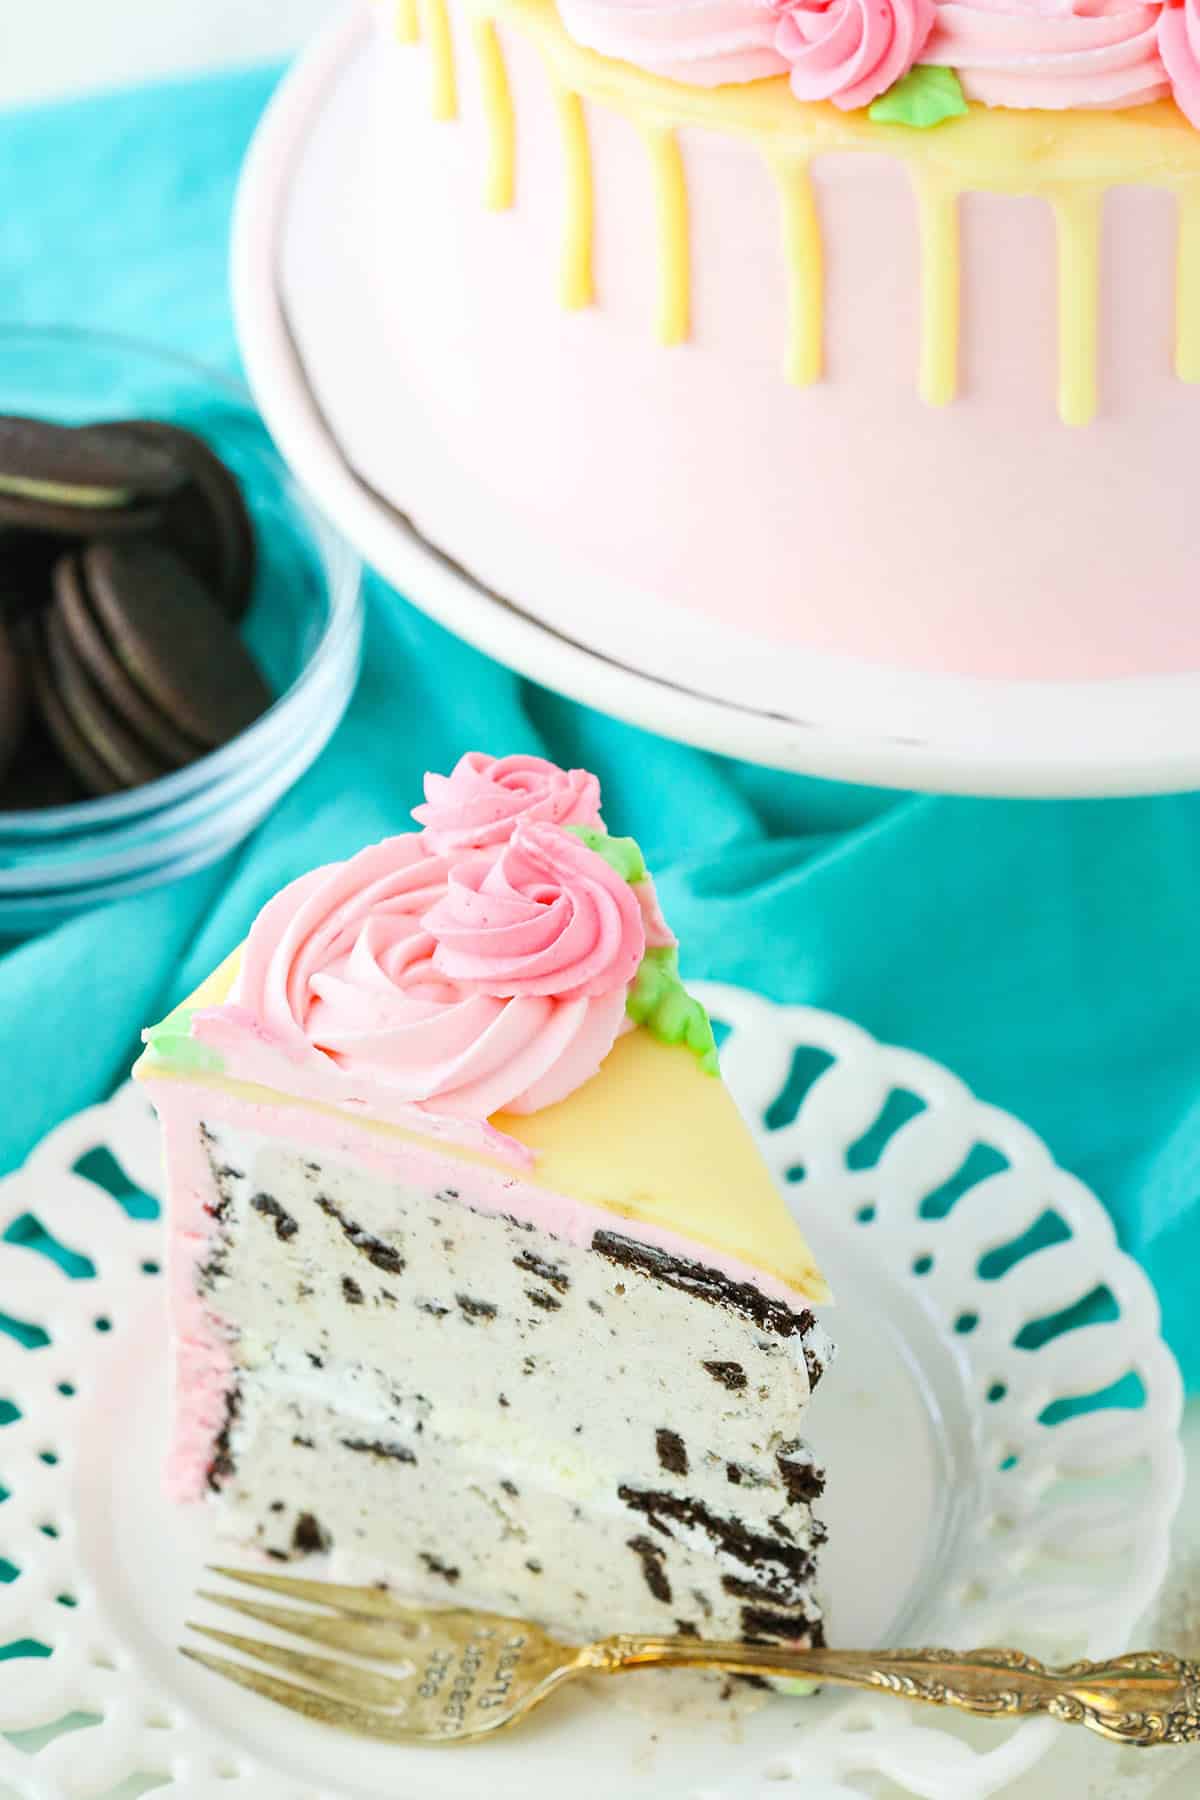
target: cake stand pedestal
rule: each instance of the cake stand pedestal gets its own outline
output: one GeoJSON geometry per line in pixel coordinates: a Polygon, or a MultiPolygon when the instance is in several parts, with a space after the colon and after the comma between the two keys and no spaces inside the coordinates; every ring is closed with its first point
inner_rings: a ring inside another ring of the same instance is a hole
{"type": "MultiPolygon", "coordinates": [[[[360,478],[316,396],[336,393],[341,418],[378,404],[369,373],[389,367],[389,345],[404,323],[372,306],[373,277],[381,251],[367,131],[374,8],[360,0],[335,19],[284,81],[258,132],[242,176],[233,245],[234,296],[241,347],[254,394],[285,457],[324,509],[376,569],[428,615],[524,676],[639,725],[710,750],[809,775],[928,791],[1015,796],[1109,796],[1185,790],[1200,785],[1200,673],[1070,684],[929,676],[775,647],[688,616],[658,620],[632,649],[586,643],[524,610],[522,595],[497,596],[420,536],[400,511],[360,478]]],[[[412,404],[393,422],[405,460],[446,455],[412,404]]],[[[611,610],[593,581],[586,613],[598,622],[611,610]]],[[[470,561],[468,520],[463,543],[448,548],[470,561]]]]}

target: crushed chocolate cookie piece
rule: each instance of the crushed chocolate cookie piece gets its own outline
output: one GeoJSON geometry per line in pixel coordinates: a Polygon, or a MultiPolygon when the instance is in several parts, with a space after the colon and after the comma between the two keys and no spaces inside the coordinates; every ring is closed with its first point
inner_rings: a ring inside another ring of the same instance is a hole
{"type": "Polygon", "coordinates": [[[456,1302],[465,1317],[471,1320],[494,1320],[498,1315],[498,1308],[492,1303],[461,1295],[456,1295],[456,1302]]]}
{"type": "Polygon", "coordinates": [[[287,1552],[274,1547],[266,1547],[265,1554],[276,1562],[287,1563],[290,1559],[287,1552]]]}
{"type": "Polygon", "coordinates": [[[292,1543],[293,1549],[300,1554],[325,1553],[331,1548],[332,1540],[314,1515],[307,1511],[299,1515],[293,1532],[292,1543]]]}
{"type": "Polygon", "coordinates": [[[750,1283],[737,1283],[715,1269],[688,1259],[678,1258],[656,1248],[614,1232],[597,1231],[590,1242],[593,1251],[621,1267],[636,1270],[678,1290],[736,1312],[783,1338],[802,1336],[816,1323],[810,1310],[795,1311],[783,1303],[769,1298],[750,1283]]]}
{"type": "Polygon", "coordinates": [[[552,1311],[561,1309],[561,1301],[543,1290],[528,1288],[524,1290],[526,1298],[534,1305],[544,1311],[552,1311]]]}
{"type": "Polygon", "coordinates": [[[705,1532],[718,1552],[759,1571],[761,1594],[784,1604],[800,1604],[808,1598],[805,1588],[814,1568],[812,1556],[798,1545],[783,1543],[750,1530],[739,1518],[716,1514],[700,1499],[659,1491],[638,1490],[623,1484],[618,1489],[618,1497],[633,1510],[643,1513],[650,1525],[671,1536],[670,1522],[705,1532]]]}
{"type": "Polygon", "coordinates": [[[500,1482],[500,1486],[503,1491],[511,1497],[518,1497],[519,1491],[515,1483],[505,1477],[500,1482]]]}
{"type": "Polygon", "coordinates": [[[776,1464],[785,1487],[789,1502],[810,1504],[823,1494],[825,1486],[824,1472],[815,1467],[811,1459],[797,1460],[780,1453],[776,1458],[776,1464]]]}
{"type": "MultiPolygon", "coordinates": [[[[782,1604],[803,1604],[802,1600],[786,1601],[781,1594],[775,1591],[777,1586],[769,1577],[757,1580],[750,1580],[730,1574],[721,1576],[721,1586],[723,1591],[733,1597],[760,1602],[764,1599],[774,1599],[782,1604]]],[[[816,1570],[810,1558],[810,1576],[816,1570]]]]}
{"type": "Polygon", "coordinates": [[[346,1216],[331,1198],[323,1194],[314,1195],[316,1205],[329,1217],[337,1223],[352,1246],[374,1266],[387,1273],[398,1276],[405,1271],[406,1261],[396,1249],[346,1216]]]}
{"type": "Polygon", "coordinates": [[[531,1356],[527,1356],[523,1359],[522,1372],[528,1376],[535,1372],[536,1366],[535,1359],[531,1356]]]}
{"type": "Polygon", "coordinates": [[[375,1457],[412,1465],[416,1465],[417,1459],[413,1451],[406,1446],[398,1443],[386,1443],[382,1441],[343,1437],[340,1441],[344,1447],[353,1452],[370,1454],[375,1457]]]}
{"type": "Polygon", "coordinates": [[[588,1300],[588,1307],[601,1316],[603,1315],[603,1308],[596,1299],[592,1298],[588,1300]]]}
{"type": "Polygon", "coordinates": [[[733,1392],[745,1390],[747,1384],[747,1377],[741,1364],[731,1361],[704,1361],[702,1366],[710,1376],[733,1392]]]}
{"type": "Polygon", "coordinates": [[[502,1393],[498,1395],[498,1405],[502,1408],[509,1409],[510,1403],[506,1396],[502,1393]]]}
{"type": "Polygon", "coordinates": [[[450,1585],[456,1585],[460,1578],[461,1572],[456,1566],[448,1565],[436,1556],[425,1552],[419,1552],[419,1558],[431,1574],[439,1575],[450,1585]]]}
{"type": "Polygon", "coordinates": [[[446,1307],[431,1301],[417,1301],[417,1309],[431,1316],[437,1318],[448,1316],[450,1309],[446,1307]]]}
{"type": "Polygon", "coordinates": [[[353,1277],[342,1277],[341,1287],[343,1296],[347,1304],[356,1305],[364,1304],[365,1297],[362,1288],[353,1277]]]}
{"type": "Polygon", "coordinates": [[[692,1597],[697,1603],[705,1619],[711,1619],[713,1612],[712,1604],[707,1594],[699,1588],[693,1588],[692,1597]]]}
{"type": "Polygon", "coordinates": [[[240,1390],[235,1384],[228,1392],[225,1399],[225,1415],[213,1446],[213,1456],[207,1472],[207,1486],[214,1491],[218,1491],[226,1480],[235,1472],[236,1463],[231,1450],[231,1437],[242,1407],[240,1390]]]}
{"type": "Polygon", "coordinates": [[[275,1500],[269,1504],[269,1511],[276,1514],[283,1512],[285,1509],[285,1503],[281,1500],[275,1500]]]}
{"type": "Polygon", "coordinates": [[[672,1430],[664,1427],[656,1430],[655,1440],[658,1462],[664,1471],[681,1476],[686,1476],[689,1469],[687,1450],[682,1437],[672,1430]]]}
{"type": "Polygon", "coordinates": [[[736,1485],[741,1485],[743,1478],[743,1472],[739,1466],[732,1462],[727,1462],[726,1467],[726,1477],[729,1483],[736,1485]]]}
{"type": "Polygon", "coordinates": [[[512,1259],[515,1267],[545,1282],[561,1294],[569,1291],[570,1281],[564,1269],[531,1251],[523,1251],[512,1259]]]}
{"type": "Polygon", "coordinates": [[[258,1193],[251,1198],[250,1204],[252,1209],[261,1215],[273,1221],[276,1235],[281,1242],[286,1242],[298,1234],[299,1228],[297,1221],[274,1197],[265,1193],[258,1193]]]}
{"type": "Polygon", "coordinates": [[[291,1441],[294,1446],[309,1449],[315,1448],[314,1440],[309,1437],[298,1434],[294,1434],[291,1441]]]}
{"type": "Polygon", "coordinates": [[[324,1358],[312,1351],[306,1351],[305,1354],[313,1368],[318,1370],[324,1367],[324,1358]]]}
{"type": "Polygon", "coordinates": [[[666,1554],[662,1547],[646,1536],[640,1535],[628,1541],[628,1546],[638,1557],[641,1563],[644,1580],[652,1596],[663,1604],[671,1604],[672,1590],[663,1566],[666,1554]]]}
{"type": "Polygon", "coordinates": [[[675,1623],[676,1629],[676,1635],[691,1638],[699,1638],[700,1634],[696,1625],[691,1621],[684,1619],[676,1619],[675,1623]]]}
{"type": "Polygon", "coordinates": [[[527,1559],[525,1563],[526,1568],[531,1574],[539,1575],[543,1573],[543,1565],[538,1561],[534,1559],[527,1559]]]}

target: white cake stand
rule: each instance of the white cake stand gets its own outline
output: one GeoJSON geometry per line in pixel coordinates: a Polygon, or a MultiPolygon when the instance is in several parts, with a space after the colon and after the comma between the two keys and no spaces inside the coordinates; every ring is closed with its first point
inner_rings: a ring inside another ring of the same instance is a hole
{"type": "MultiPolygon", "coordinates": [[[[362,123],[367,110],[372,8],[360,0],[338,17],[286,79],[262,123],[245,167],[235,223],[232,280],[241,347],[255,396],[283,453],[301,480],[372,565],[425,612],[502,663],[568,696],[685,742],[776,767],[839,779],[937,791],[1018,796],[1093,796],[1175,791],[1200,786],[1200,673],[1077,684],[990,681],[903,673],[825,655],[780,651],[764,654],[761,642],[690,619],[665,624],[629,663],[587,645],[522,610],[522,595],[497,596],[418,536],[400,512],[358,478],[314,395],[387,361],[390,336],[403,325],[371,307],[371,272],[377,265],[379,220],[370,203],[370,144],[362,123]]],[[[424,447],[416,406],[396,427],[409,455],[444,455],[432,440],[424,447]]],[[[603,619],[605,595],[596,589],[587,611],[603,619]]],[[[470,563],[469,520],[462,544],[449,546],[470,563]]]]}

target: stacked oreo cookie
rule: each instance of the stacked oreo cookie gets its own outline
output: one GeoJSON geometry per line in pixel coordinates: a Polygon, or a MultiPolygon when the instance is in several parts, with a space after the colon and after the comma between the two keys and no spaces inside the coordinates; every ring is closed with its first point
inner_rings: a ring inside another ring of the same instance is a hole
{"type": "Polygon", "coordinates": [[[236,478],[200,437],[174,424],[144,420],[71,428],[25,418],[0,418],[0,811],[21,810],[123,791],[181,769],[236,736],[271,704],[272,694],[237,630],[253,588],[256,554],[253,528],[236,478]]]}

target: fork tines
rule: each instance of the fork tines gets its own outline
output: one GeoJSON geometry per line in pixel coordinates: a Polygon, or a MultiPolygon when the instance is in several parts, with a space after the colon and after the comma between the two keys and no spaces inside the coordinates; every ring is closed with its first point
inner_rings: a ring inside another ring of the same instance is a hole
{"type": "Polygon", "coordinates": [[[187,1629],[244,1657],[291,1675],[312,1686],[282,1681],[259,1668],[184,1646],[183,1655],[250,1691],[311,1718],[368,1736],[404,1738],[403,1716],[414,1671],[413,1646],[427,1628],[423,1611],[400,1604],[385,1588],[354,1587],[226,1566],[211,1566],[208,1572],[303,1605],[280,1605],[203,1589],[197,1598],[283,1633],[399,1669],[400,1679],[358,1666],[189,1621],[187,1629]]]}

